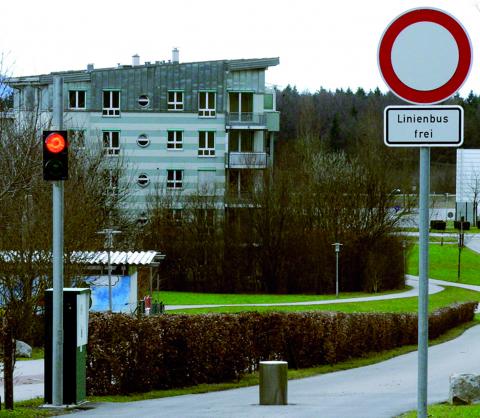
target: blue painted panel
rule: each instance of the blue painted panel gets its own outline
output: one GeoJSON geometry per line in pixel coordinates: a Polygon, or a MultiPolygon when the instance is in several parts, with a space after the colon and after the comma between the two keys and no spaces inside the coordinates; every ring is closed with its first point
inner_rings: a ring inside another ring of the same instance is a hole
{"type": "MultiPolygon", "coordinates": [[[[109,295],[108,276],[91,276],[86,278],[86,282],[90,284],[92,303],[91,310],[99,312],[108,311],[109,307],[109,295]]],[[[115,312],[131,312],[131,307],[129,306],[130,294],[130,276],[124,276],[112,275],[112,310],[115,312]]]]}

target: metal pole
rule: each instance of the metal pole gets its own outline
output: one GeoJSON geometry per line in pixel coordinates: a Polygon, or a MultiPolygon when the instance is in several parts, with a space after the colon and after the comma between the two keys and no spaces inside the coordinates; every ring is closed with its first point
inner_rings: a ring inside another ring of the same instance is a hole
{"type": "Polygon", "coordinates": [[[418,310],[418,381],[417,414],[418,418],[427,418],[427,390],[428,368],[428,299],[429,235],[429,199],[430,177],[430,149],[427,147],[420,147],[420,197],[419,220],[419,242],[420,246],[419,269],[419,287],[418,310]]]}
{"type": "MultiPolygon", "coordinates": [[[[52,207],[53,205],[53,249],[52,253],[53,265],[53,291],[52,312],[53,316],[52,333],[52,404],[60,407],[63,403],[63,294],[63,232],[64,188],[63,181],[55,181],[53,184],[52,207]]],[[[59,130],[63,128],[63,77],[55,76],[53,82],[53,124],[54,128],[59,130]]]]}
{"type": "Polygon", "coordinates": [[[339,296],[339,277],[338,273],[339,257],[339,251],[336,251],[336,298],[340,297],[339,296]]]}
{"type": "Polygon", "coordinates": [[[109,230],[108,241],[109,244],[108,249],[108,285],[109,305],[109,311],[111,314],[112,310],[112,290],[111,269],[111,248],[112,234],[111,230],[109,230]]]}

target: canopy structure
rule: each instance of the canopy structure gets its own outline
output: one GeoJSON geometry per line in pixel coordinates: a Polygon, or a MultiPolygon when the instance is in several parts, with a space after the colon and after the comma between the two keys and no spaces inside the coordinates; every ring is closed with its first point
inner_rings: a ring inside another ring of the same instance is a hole
{"type": "MultiPolygon", "coordinates": [[[[165,258],[165,254],[152,250],[150,251],[127,251],[110,251],[110,265],[122,265],[149,266],[153,267],[158,266],[160,262],[165,258]]],[[[75,263],[91,265],[108,265],[108,251],[87,252],[78,251],[71,254],[70,260],[75,263]]],[[[25,257],[25,254],[15,251],[0,251],[0,259],[9,262],[18,262],[20,258],[25,257]]],[[[34,259],[44,259],[47,257],[51,257],[51,253],[43,252],[33,252],[35,253],[28,255],[34,259]]]]}
{"type": "MultiPolygon", "coordinates": [[[[138,252],[110,251],[110,265],[126,265],[149,266],[157,266],[159,262],[165,258],[165,255],[155,251],[142,251],[138,252]]],[[[83,263],[91,265],[108,265],[108,251],[99,251],[95,252],[76,252],[72,255],[72,259],[76,260],[80,263],[83,263]]]]}

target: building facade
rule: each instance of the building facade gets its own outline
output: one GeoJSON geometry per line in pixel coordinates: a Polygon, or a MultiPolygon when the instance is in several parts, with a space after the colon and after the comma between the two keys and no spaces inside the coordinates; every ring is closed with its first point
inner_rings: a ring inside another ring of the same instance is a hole
{"type": "MultiPolygon", "coordinates": [[[[82,71],[72,71],[35,76],[12,78],[8,83],[14,90],[14,112],[18,120],[32,112],[38,112],[45,127],[51,118],[53,99],[53,77],[57,75],[64,79],[64,128],[69,130],[69,140],[72,147],[86,147],[95,140],[101,144],[106,158],[115,159],[121,158],[125,166],[124,175],[131,183],[127,207],[141,213],[145,211],[149,197],[156,193],[172,192],[186,196],[194,194],[214,197],[219,208],[226,205],[225,195],[241,198],[248,178],[255,178],[272,165],[275,134],[279,129],[279,114],[276,110],[275,90],[265,86],[265,73],[268,68],[279,64],[279,58],[248,59],[179,63],[178,50],[174,49],[171,61],[140,64],[139,56],[134,56],[131,65],[119,65],[115,68],[95,69],[92,64],[82,71]]],[[[118,180],[112,177],[112,189],[118,180]]]]}

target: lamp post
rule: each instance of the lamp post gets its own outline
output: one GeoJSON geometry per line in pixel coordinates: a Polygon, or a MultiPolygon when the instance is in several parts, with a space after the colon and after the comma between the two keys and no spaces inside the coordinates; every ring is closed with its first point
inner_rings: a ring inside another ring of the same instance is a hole
{"type": "Polygon", "coordinates": [[[100,234],[105,234],[105,247],[108,252],[108,257],[107,261],[108,265],[108,286],[109,292],[108,290],[109,302],[109,312],[112,313],[112,291],[111,268],[111,250],[113,247],[113,234],[121,234],[121,231],[115,230],[111,228],[108,228],[98,232],[100,234]]]}
{"type": "Polygon", "coordinates": [[[343,244],[337,242],[331,245],[335,247],[336,261],[336,298],[339,298],[339,258],[340,248],[343,244]]]}
{"type": "Polygon", "coordinates": [[[447,222],[448,218],[448,202],[449,194],[447,191],[445,194],[445,222],[447,222]]]}

